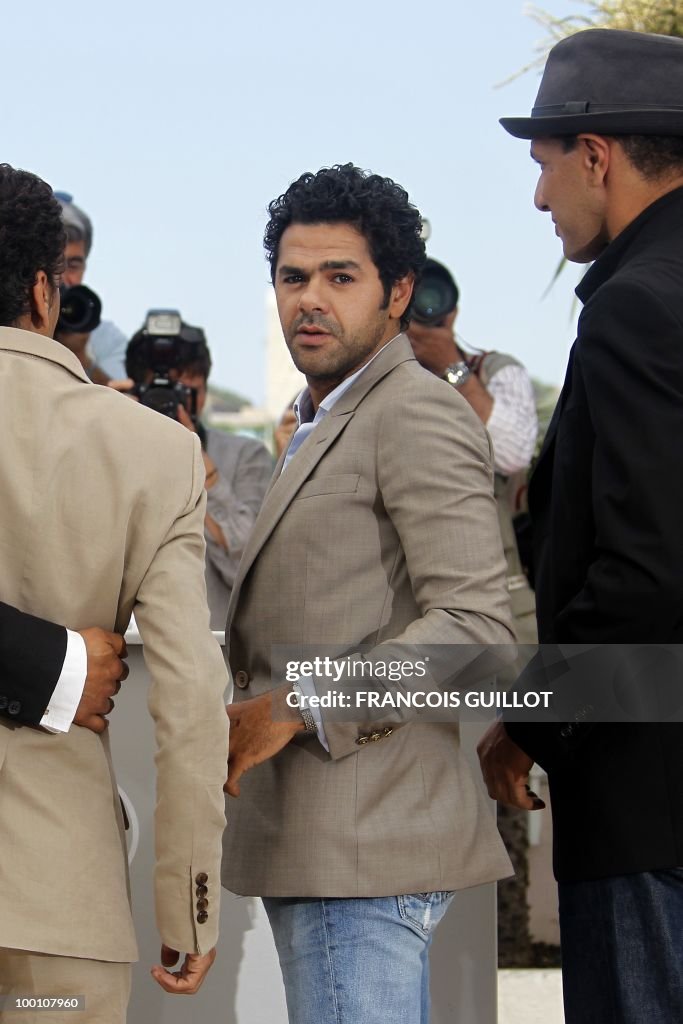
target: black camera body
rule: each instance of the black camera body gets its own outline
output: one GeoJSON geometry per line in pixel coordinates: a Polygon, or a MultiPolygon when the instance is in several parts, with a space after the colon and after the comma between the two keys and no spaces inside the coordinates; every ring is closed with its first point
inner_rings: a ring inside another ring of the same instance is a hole
{"type": "Polygon", "coordinates": [[[433,259],[428,258],[421,276],[416,286],[409,311],[410,318],[422,324],[430,326],[441,326],[446,316],[458,306],[459,290],[452,275],[444,265],[433,259]]]}
{"type": "Polygon", "coordinates": [[[83,285],[77,285],[70,287],[60,284],[60,314],[57,325],[56,330],[66,333],[90,333],[100,324],[102,307],[101,300],[95,292],[83,285]]]}
{"type": "Polygon", "coordinates": [[[202,330],[185,324],[177,310],[159,309],[148,311],[143,328],[135,334],[129,343],[126,354],[126,371],[135,383],[132,393],[144,405],[174,419],[178,419],[178,406],[183,406],[195,425],[198,421],[197,400],[197,390],[178,381],[176,376],[184,367],[202,359],[207,351],[206,339],[202,330]]]}

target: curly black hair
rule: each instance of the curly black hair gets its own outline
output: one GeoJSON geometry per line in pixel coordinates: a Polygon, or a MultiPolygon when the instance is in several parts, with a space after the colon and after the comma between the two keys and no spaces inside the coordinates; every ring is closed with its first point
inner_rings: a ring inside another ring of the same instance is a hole
{"type": "Polygon", "coordinates": [[[65,234],[61,216],[61,208],[49,185],[34,174],[3,163],[0,167],[0,326],[13,326],[20,317],[30,311],[30,292],[39,271],[43,271],[54,286],[62,270],[65,244],[65,234]]]}
{"type": "MultiPolygon", "coordinates": [[[[410,203],[408,193],[391,179],[363,170],[350,163],[320,169],[317,173],[305,172],[281,195],[268,205],[269,218],[264,235],[264,246],[274,282],[280,241],[286,228],[292,224],[347,223],[355,227],[365,238],[384,289],[384,302],[388,303],[393,285],[411,271],[419,278],[426,259],[424,242],[421,236],[422,220],[419,211],[410,203]]],[[[404,316],[402,326],[408,321],[404,316]]]]}

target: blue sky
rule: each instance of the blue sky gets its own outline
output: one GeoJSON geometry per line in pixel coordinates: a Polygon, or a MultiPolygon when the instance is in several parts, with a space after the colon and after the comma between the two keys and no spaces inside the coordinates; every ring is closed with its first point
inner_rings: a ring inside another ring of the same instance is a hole
{"type": "MultiPolygon", "coordinates": [[[[349,160],[400,181],[432,226],[429,254],[448,263],[461,288],[459,331],[467,345],[511,351],[537,376],[560,384],[573,334],[571,306],[580,268],[570,267],[546,299],[540,299],[561,255],[550,218],[533,210],[532,197],[536,176],[526,143],[509,137],[496,122],[501,115],[528,114],[539,83],[535,72],[499,89],[494,86],[528,61],[544,33],[516,0],[490,0],[486,3],[390,0],[346,0],[344,4],[251,2],[121,0],[105,7],[76,1],[61,7],[40,0],[29,6],[9,5],[3,16],[2,159],[38,173],[58,189],[69,191],[94,221],[95,239],[86,281],[102,295],[105,315],[132,335],[150,307],[171,306],[206,330],[214,358],[213,382],[236,389],[258,403],[264,394],[265,308],[268,273],[261,246],[266,204],[303,171],[349,160]]],[[[555,14],[577,13],[576,0],[555,0],[542,5],[555,14]]]]}

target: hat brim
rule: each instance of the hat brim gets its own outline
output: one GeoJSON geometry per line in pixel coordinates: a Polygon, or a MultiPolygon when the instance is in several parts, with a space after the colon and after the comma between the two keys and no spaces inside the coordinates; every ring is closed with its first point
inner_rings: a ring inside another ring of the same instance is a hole
{"type": "Polygon", "coordinates": [[[508,133],[519,139],[529,139],[553,136],[566,136],[586,132],[607,135],[632,134],[683,136],[683,110],[659,110],[641,110],[568,114],[563,115],[509,118],[502,118],[498,121],[508,133]]]}

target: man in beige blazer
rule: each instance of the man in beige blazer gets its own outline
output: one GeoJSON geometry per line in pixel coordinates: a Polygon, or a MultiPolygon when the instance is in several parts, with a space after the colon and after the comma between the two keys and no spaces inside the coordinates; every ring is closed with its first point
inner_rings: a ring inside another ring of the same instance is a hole
{"type": "MultiPolygon", "coordinates": [[[[221,789],[227,753],[227,730],[222,698],[227,676],[220,649],[210,634],[204,582],[204,509],[203,468],[198,440],[180,425],[89,381],[74,355],[52,339],[59,312],[59,275],[64,245],[60,208],[49,187],[36,176],[0,165],[0,477],[0,596],[18,609],[63,623],[73,631],[93,625],[123,633],[134,609],[151,677],[149,708],[155,720],[157,745],[156,908],[165,966],[187,954],[177,977],[159,966],[152,973],[169,991],[194,991],[212,962],[217,936],[220,838],[224,823],[221,789]]],[[[75,725],[58,735],[2,718],[0,728],[0,994],[16,996],[86,997],[86,1013],[60,1014],[60,1021],[124,1021],[130,981],[130,964],[137,954],[127,894],[127,867],[120,806],[106,736],[75,725]]],[[[15,1021],[11,1000],[5,1000],[6,1021],[15,1021]]]]}
{"type": "MultiPolygon", "coordinates": [[[[469,665],[488,646],[512,642],[505,567],[495,508],[490,445],[484,427],[457,390],[420,367],[401,327],[424,257],[420,215],[399,185],[348,165],[304,175],[271,205],[265,239],[283,331],[294,362],[306,374],[308,386],[295,402],[299,426],[279,463],[239,568],[228,617],[230,660],[236,686],[227,790],[232,796],[224,847],[223,884],[236,893],[262,895],[278,948],[291,1024],[426,1024],[429,1012],[427,951],[431,936],[456,890],[511,873],[492,815],[462,756],[454,716],[438,722],[423,710],[385,705],[374,716],[363,709],[340,716],[308,699],[331,693],[330,680],[302,665],[292,691],[290,668],[313,652],[348,655],[353,665],[370,667],[372,688],[388,699],[436,688],[440,675],[387,681],[380,666],[445,650],[453,670],[469,665]]],[[[368,683],[357,688],[345,679],[342,694],[353,701],[368,683]]]]}

